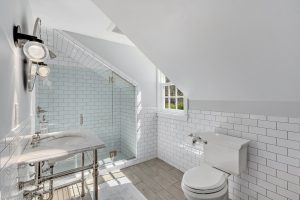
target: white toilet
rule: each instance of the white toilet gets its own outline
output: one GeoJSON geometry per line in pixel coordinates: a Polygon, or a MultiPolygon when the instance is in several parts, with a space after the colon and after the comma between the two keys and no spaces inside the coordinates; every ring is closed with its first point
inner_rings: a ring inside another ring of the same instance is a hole
{"type": "Polygon", "coordinates": [[[204,152],[204,161],[200,163],[200,166],[187,170],[184,174],[181,184],[182,189],[185,195],[188,200],[228,200],[228,186],[227,179],[230,174],[237,175],[246,169],[247,163],[247,147],[249,141],[244,139],[211,132],[204,132],[198,134],[203,141],[207,141],[203,148],[204,152]]]}

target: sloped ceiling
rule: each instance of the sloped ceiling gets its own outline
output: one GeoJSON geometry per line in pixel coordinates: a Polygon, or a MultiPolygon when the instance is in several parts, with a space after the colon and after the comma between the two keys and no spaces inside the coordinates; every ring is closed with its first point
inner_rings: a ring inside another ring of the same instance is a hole
{"type": "Polygon", "coordinates": [[[300,0],[294,0],[251,0],[246,1],[228,0],[131,0],[124,1],[112,0],[93,0],[96,4],[129,38],[143,53],[173,81],[181,88],[190,99],[200,100],[275,101],[300,101],[300,0]]]}
{"type": "Polygon", "coordinates": [[[113,32],[115,26],[109,18],[96,6],[92,0],[50,0],[46,1],[36,0],[29,0],[32,10],[34,19],[38,17],[42,19],[42,25],[51,28],[53,28],[75,32],[94,37],[103,39],[114,42],[128,45],[133,46],[132,42],[124,35],[113,32]]]}

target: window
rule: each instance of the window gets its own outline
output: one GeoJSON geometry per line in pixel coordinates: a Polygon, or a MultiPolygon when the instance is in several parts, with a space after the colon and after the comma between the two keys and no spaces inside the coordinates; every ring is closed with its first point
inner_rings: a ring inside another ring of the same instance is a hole
{"type": "Polygon", "coordinates": [[[183,92],[178,89],[168,78],[161,73],[160,74],[160,88],[162,99],[161,97],[162,102],[162,106],[163,110],[172,111],[184,111],[185,107],[185,101],[183,92]]]}

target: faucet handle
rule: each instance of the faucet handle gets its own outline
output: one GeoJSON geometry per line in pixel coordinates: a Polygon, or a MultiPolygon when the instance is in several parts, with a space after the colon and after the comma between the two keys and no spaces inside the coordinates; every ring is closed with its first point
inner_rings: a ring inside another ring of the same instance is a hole
{"type": "Polygon", "coordinates": [[[40,137],[41,132],[39,131],[38,131],[34,133],[33,138],[34,139],[39,139],[40,137]]]}

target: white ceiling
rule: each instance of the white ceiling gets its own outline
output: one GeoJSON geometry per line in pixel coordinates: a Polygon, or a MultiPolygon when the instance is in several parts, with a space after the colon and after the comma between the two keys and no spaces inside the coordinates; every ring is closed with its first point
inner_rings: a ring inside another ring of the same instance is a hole
{"type": "Polygon", "coordinates": [[[226,0],[130,0],[123,1],[113,0],[94,0],[104,13],[112,19],[117,25],[146,56],[181,88],[189,98],[200,100],[231,100],[264,101],[300,101],[300,25],[300,0],[254,0],[248,1],[226,0]]]}
{"type": "Polygon", "coordinates": [[[95,5],[93,1],[89,0],[29,0],[32,10],[34,18],[40,17],[42,20],[42,25],[50,28],[54,28],[62,30],[65,30],[82,34],[111,41],[124,44],[133,46],[133,43],[124,35],[112,32],[112,31],[115,26],[109,18],[95,5]]]}

